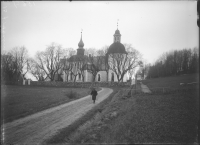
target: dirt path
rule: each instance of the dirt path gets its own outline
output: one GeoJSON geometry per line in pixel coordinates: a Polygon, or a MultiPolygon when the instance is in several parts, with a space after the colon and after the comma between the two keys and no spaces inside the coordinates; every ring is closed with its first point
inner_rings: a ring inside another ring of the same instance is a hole
{"type": "Polygon", "coordinates": [[[4,140],[6,144],[20,144],[24,143],[26,144],[35,143],[33,144],[39,143],[53,135],[60,129],[66,127],[76,120],[76,119],[81,117],[82,116],[93,107],[102,101],[110,95],[113,91],[112,89],[107,88],[103,88],[98,94],[97,99],[95,104],[92,103],[92,100],[90,95],[74,101],[43,111],[26,117],[6,124],[4,126],[4,134],[5,140],[4,140]]]}
{"type": "Polygon", "coordinates": [[[140,81],[142,91],[145,93],[151,94],[151,92],[148,87],[141,82],[140,81]]]}

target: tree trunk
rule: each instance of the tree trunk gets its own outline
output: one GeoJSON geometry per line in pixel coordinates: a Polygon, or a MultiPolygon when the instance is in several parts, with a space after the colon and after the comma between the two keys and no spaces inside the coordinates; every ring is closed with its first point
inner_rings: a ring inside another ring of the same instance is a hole
{"type": "Polygon", "coordinates": [[[67,74],[66,73],[67,77],[67,81],[68,83],[68,79],[69,75],[67,74]]]}
{"type": "Polygon", "coordinates": [[[76,81],[76,75],[74,75],[74,84],[76,81]]]}
{"type": "Polygon", "coordinates": [[[93,82],[95,82],[95,79],[96,75],[93,75],[93,82]]]}
{"type": "Polygon", "coordinates": [[[83,74],[82,76],[82,81],[83,83],[85,78],[83,74]]]}
{"type": "Polygon", "coordinates": [[[76,79],[76,75],[74,75],[74,83],[73,81],[74,85],[75,86],[76,79]]]}

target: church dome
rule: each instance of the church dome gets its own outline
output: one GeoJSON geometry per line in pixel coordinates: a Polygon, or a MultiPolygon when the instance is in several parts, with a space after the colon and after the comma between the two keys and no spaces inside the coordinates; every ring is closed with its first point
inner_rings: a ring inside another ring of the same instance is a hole
{"type": "Polygon", "coordinates": [[[108,50],[107,54],[118,53],[122,53],[127,54],[127,53],[123,44],[119,42],[113,42],[115,43],[111,44],[108,50]]]}

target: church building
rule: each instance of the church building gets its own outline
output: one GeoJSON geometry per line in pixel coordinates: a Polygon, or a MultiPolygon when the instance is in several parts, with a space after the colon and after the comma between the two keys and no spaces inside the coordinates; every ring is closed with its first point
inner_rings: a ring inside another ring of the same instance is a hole
{"type": "MultiPolygon", "coordinates": [[[[84,48],[84,44],[82,38],[82,31],[80,41],[78,44],[77,54],[70,57],[69,59],[68,59],[64,61],[67,61],[67,66],[66,70],[62,72],[62,78],[64,82],[94,82],[92,81],[99,82],[118,82],[118,80],[116,74],[110,69],[108,69],[108,62],[110,58],[110,55],[115,54],[120,54],[127,55],[127,53],[124,46],[121,42],[121,36],[120,32],[117,27],[117,29],[114,35],[113,42],[109,47],[106,56],[88,56],[84,54],[85,49],[84,48]]],[[[125,74],[123,78],[123,82],[127,82],[128,78],[127,74],[125,74]]]]}

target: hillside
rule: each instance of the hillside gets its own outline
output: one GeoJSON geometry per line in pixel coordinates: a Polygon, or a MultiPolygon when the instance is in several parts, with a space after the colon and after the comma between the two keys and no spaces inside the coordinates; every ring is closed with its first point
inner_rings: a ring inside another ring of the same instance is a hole
{"type": "MultiPolygon", "coordinates": [[[[146,80],[142,82],[151,88],[166,87],[170,86],[174,89],[169,89],[168,92],[154,92],[151,94],[144,94],[138,91],[138,93],[131,96],[126,90],[120,89],[115,95],[111,96],[110,101],[100,108],[98,108],[98,112],[86,122],[80,126],[72,134],[62,134],[62,139],[57,140],[55,138],[49,142],[52,143],[194,143],[196,140],[198,116],[199,112],[198,108],[199,104],[198,92],[199,84],[180,85],[180,83],[198,82],[197,75],[185,75],[183,76],[171,77],[146,80]]],[[[139,81],[138,83],[138,90],[139,88],[139,81]]]]}

